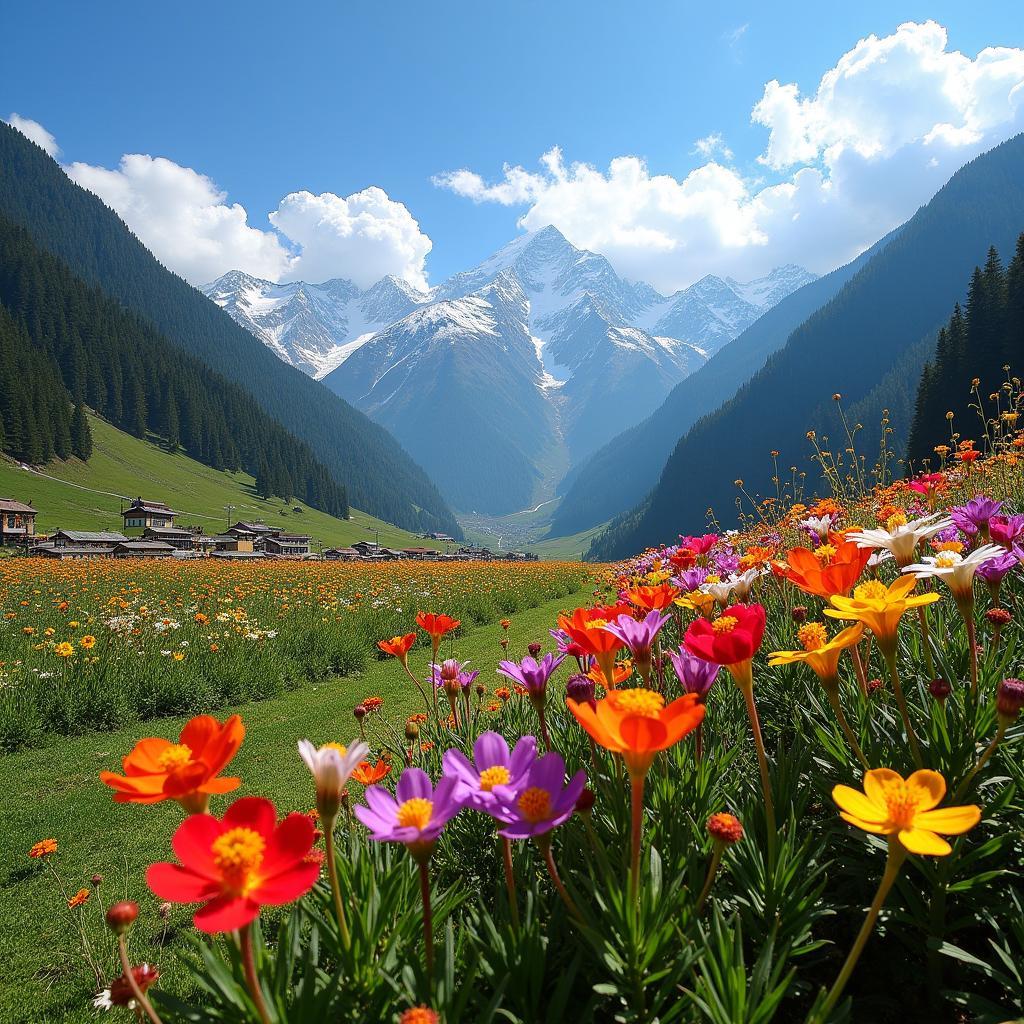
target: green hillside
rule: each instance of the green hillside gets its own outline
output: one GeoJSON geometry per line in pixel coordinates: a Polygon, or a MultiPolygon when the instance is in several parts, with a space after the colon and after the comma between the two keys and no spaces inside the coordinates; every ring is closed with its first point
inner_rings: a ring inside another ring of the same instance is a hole
{"type": "Polygon", "coordinates": [[[215,470],[180,453],[172,455],[156,444],[127,435],[96,416],[89,417],[95,449],[88,465],[77,460],[53,461],[37,473],[23,469],[13,461],[0,456],[0,496],[29,501],[39,510],[38,529],[44,533],[56,529],[121,529],[120,498],[140,496],[165,502],[181,514],[178,523],[202,525],[207,533],[221,532],[227,524],[227,505],[233,505],[232,520],[257,519],[297,532],[307,533],[327,546],[346,546],[363,539],[376,540],[387,546],[437,546],[352,508],[350,521],[337,519],[295,501],[286,503],[276,498],[265,500],[256,495],[252,476],[215,470]],[[304,509],[300,514],[291,510],[296,507],[304,509]]]}

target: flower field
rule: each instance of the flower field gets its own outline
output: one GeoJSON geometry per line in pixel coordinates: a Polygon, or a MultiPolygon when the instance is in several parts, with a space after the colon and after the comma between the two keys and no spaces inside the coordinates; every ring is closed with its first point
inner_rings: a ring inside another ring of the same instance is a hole
{"type": "Polygon", "coordinates": [[[868,491],[763,512],[744,531],[690,536],[615,567],[545,566],[483,594],[483,568],[467,567],[461,590],[415,578],[402,590],[303,574],[261,585],[222,574],[168,586],[150,619],[154,582],[133,565],[114,587],[102,570],[76,568],[75,603],[60,609],[73,584],[17,582],[48,637],[23,639],[21,621],[8,628],[25,660],[88,672],[93,655],[63,617],[92,602],[94,621],[133,609],[137,620],[121,643],[164,674],[189,665],[196,648],[241,644],[251,660],[289,629],[353,636],[354,657],[379,656],[407,711],[372,696],[320,716],[283,746],[257,712],[195,716],[181,726],[108,736],[87,790],[105,817],[135,829],[146,870],[129,873],[115,903],[61,858],[82,838],[59,820],[22,853],[25,876],[81,938],[79,1000],[155,1022],[470,1021],[790,1022],[1011,1021],[1024,1014],[1022,683],[1018,637],[1022,589],[1024,467],[1013,442],[979,458],[963,443],[937,471],[868,491]],[[578,603],[542,618],[499,604],[557,598],[560,587],[578,603]],[[145,634],[168,618],[191,631],[185,648],[145,634]]]}
{"type": "Polygon", "coordinates": [[[357,673],[375,653],[374,639],[397,630],[418,608],[442,601],[468,626],[485,623],[577,590],[593,571],[572,563],[390,563],[382,566],[357,563],[275,563],[235,566],[204,561],[182,562],[94,560],[58,563],[27,559],[1,559],[0,570],[0,748],[11,750],[42,741],[48,735],[117,728],[135,720],[186,713],[274,695],[306,682],[357,673]]]}

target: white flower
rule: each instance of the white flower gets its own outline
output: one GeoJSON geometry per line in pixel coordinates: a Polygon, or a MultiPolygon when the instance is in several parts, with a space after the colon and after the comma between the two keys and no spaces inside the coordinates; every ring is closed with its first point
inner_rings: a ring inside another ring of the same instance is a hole
{"type": "Polygon", "coordinates": [[[941,579],[949,588],[955,599],[969,599],[972,594],[972,586],[975,573],[978,567],[990,559],[998,557],[1006,553],[1006,549],[998,545],[989,544],[976,548],[965,556],[953,551],[943,551],[934,556],[925,557],[924,562],[907,566],[901,571],[905,574],[912,573],[919,579],[935,577],[941,579]]]}
{"type": "Polygon", "coordinates": [[[718,602],[724,606],[727,604],[730,594],[735,594],[736,600],[743,603],[749,598],[752,585],[757,578],[769,570],[750,568],[740,575],[732,574],[725,580],[718,583],[704,583],[700,588],[703,592],[713,595],[718,602]]]}
{"type": "Polygon", "coordinates": [[[341,794],[353,771],[369,752],[368,746],[360,741],[354,742],[347,748],[335,743],[328,743],[319,748],[307,740],[300,740],[297,745],[300,756],[313,775],[316,785],[318,811],[327,826],[334,819],[340,806],[341,794]]]}
{"type": "Polygon", "coordinates": [[[835,519],[830,513],[820,517],[810,517],[800,522],[799,526],[814,533],[819,539],[823,540],[827,539],[829,531],[835,519]]]}
{"type": "Polygon", "coordinates": [[[918,545],[921,541],[929,538],[953,525],[950,519],[941,517],[943,513],[936,513],[930,516],[911,521],[890,531],[885,529],[868,529],[847,534],[845,539],[854,541],[861,547],[885,549],[890,551],[900,566],[907,566],[913,558],[918,545]]]}

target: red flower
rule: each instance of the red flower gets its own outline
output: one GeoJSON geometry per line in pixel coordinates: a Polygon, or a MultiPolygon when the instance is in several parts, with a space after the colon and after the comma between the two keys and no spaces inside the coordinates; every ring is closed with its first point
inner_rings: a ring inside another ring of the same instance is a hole
{"type": "Polygon", "coordinates": [[[727,666],[750,661],[759,648],[764,633],[766,619],[764,606],[758,604],[735,604],[726,609],[726,614],[713,621],[700,618],[691,623],[684,638],[685,647],[693,654],[708,661],[727,666]]]}
{"type": "Polygon", "coordinates": [[[680,596],[680,591],[669,584],[663,583],[656,586],[638,586],[626,591],[625,595],[631,603],[642,609],[649,611],[654,610],[662,611],[670,607],[676,598],[680,596]]]}
{"type": "Polygon", "coordinates": [[[150,888],[161,899],[181,903],[204,903],[193,917],[196,928],[207,933],[229,932],[244,927],[258,916],[263,905],[281,905],[293,902],[309,891],[319,877],[319,866],[307,860],[314,843],[314,825],[307,815],[292,812],[279,823],[274,803],[263,798],[247,797],[235,801],[220,820],[208,814],[197,814],[183,820],[171,842],[180,863],[157,863],[150,866],[145,877],[150,888]]]}
{"type": "Polygon", "coordinates": [[[431,636],[435,655],[441,639],[447,633],[455,629],[460,625],[460,621],[443,614],[437,615],[420,611],[416,616],[416,624],[431,636]]]}
{"type": "Polygon", "coordinates": [[[410,633],[403,636],[397,636],[393,637],[389,640],[384,640],[378,641],[377,646],[382,652],[395,657],[404,665],[407,663],[408,652],[415,643],[416,633],[410,633]]]}
{"type": "Polygon", "coordinates": [[[693,567],[696,562],[697,555],[691,548],[680,548],[673,554],[669,556],[669,562],[679,571],[684,571],[693,567]]]}

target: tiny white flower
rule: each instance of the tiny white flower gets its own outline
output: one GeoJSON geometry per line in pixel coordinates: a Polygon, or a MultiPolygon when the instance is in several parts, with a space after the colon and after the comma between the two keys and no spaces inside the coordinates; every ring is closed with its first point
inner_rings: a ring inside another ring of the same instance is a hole
{"type": "Polygon", "coordinates": [[[315,778],[318,810],[326,825],[334,819],[340,806],[341,794],[353,771],[369,752],[368,746],[359,740],[346,747],[333,743],[328,743],[318,748],[306,739],[298,741],[299,755],[315,778]]]}

